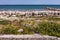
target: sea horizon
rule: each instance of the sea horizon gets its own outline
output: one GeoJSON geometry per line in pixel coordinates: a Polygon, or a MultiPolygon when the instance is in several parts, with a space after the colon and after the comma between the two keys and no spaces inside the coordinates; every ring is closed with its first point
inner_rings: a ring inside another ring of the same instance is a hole
{"type": "Polygon", "coordinates": [[[44,10],[48,7],[55,8],[59,8],[60,10],[60,5],[0,5],[0,10],[44,10]]]}

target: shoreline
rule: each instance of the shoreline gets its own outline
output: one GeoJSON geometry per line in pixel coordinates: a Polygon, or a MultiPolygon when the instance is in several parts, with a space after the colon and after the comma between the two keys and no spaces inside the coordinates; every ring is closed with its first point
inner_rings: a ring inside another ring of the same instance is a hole
{"type": "Polygon", "coordinates": [[[34,17],[42,17],[40,16],[44,17],[48,16],[55,17],[53,16],[60,18],[60,11],[48,10],[40,11],[36,10],[38,11],[33,10],[35,11],[28,11],[30,10],[26,11],[13,11],[9,10],[7,11],[0,11],[0,19],[12,19],[10,18],[17,19],[27,17],[27,18],[34,17]]]}

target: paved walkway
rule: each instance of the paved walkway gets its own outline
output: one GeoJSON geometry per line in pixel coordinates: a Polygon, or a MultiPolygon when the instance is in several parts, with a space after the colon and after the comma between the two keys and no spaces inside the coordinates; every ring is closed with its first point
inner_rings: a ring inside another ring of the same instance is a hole
{"type": "Polygon", "coordinates": [[[48,35],[42,36],[44,35],[33,34],[35,35],[0,35],[0,40],[21,40],[19,39],[24,40],[22,39],[27,40],[60,40],[60,38],[55,37],[51,36],[46,36],[48,35]]]}

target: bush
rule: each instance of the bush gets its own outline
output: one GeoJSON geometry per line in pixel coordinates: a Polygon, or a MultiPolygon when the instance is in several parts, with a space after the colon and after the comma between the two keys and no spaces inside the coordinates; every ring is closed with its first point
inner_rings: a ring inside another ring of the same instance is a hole
{"type": "Polygon", "coordinates": [[[7,20],[2,20],[1,22],[0,20],[0,24],[5,25],[9,24],[11,22],[7,20]]]}
{"type": "Polygon", "coordinates": [[[10,26],[6,26],[8,27],[5,27],[1,29],[0,30],[1,30],[0,33],[1,34],[18,34],[18,31],[16,31],[20,28],[18,27],[14,26],[16,27],[10,26]]]}
{"type": "MultiPolygon", "coordinates": [[[[20,26],[9,25],[7,27],[7,24],[9,24],[10,21],[4,20],[2,21],[0,21],[0,24],[2,24],[6,26],[6,27],[2,27],[4,28],[0,29],[0,34],[32,34],[37,33],[45,35],[48,35],[60,37],[60,24],[55,22],[43,22],[35,23],[34,21],[32,22],[28,21],[30,22],[25,22],[25,24],[27,24],[28,25],[27,27],[26,25],[25,26],[19,25],[20,26]],[[18,32],[19,29],[23,29],[23,32],[18,32]],[[30,25],[29,25],[28,24],[32,24],[30,25]]],[[[19,24],[23,24],[22,23],[24,24],[24,22],[25,21],[20,21],[19,24]]]]}
{"type": "Polygon", "coordinates": [[[39,26],[38,30],[39,28],[38,32],[39,30],[41,34],[47,35],[56,36],[60,37],[60,24],[55,23],[51,22],[43,22],[38,24],[39,26]]]}

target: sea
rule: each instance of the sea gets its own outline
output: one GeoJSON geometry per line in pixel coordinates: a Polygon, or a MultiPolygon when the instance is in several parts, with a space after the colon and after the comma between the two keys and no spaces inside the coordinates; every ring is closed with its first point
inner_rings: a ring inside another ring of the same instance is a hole
{"type": "Polygon", "coordinates": [[[44,10],[48,7],[55,8],[60,8],[60,5],[0,5],[0,10],[44,10]]]}

